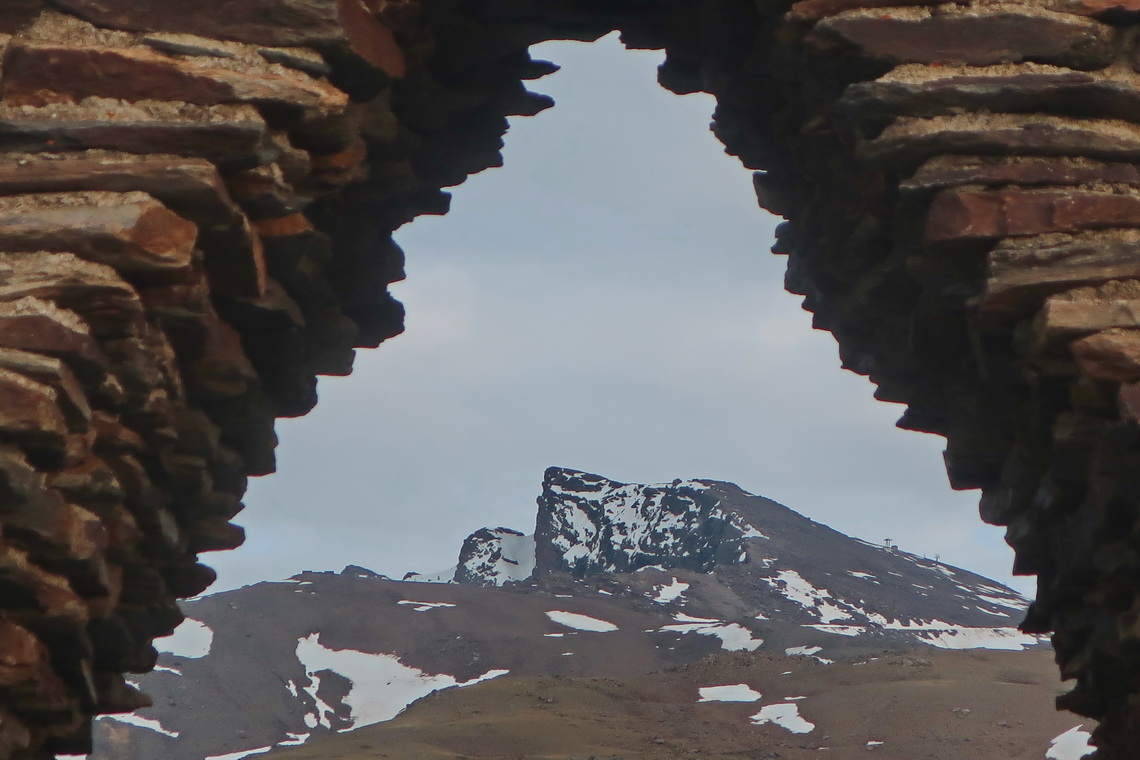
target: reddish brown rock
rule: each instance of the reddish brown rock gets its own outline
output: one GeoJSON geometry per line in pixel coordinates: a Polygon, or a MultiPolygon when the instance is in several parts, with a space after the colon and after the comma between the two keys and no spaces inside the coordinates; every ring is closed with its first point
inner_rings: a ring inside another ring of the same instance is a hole
{"type": "Polygon", "coordinates": [[[63,103],[37,108],[0,105],[0,149],[19,152],[50,152],[100,149],[147,154],[169,154],[207,159],[225,165],[254,165],[272,159],[277,151],[264,143],[266,124],[251,105],[195,106],[157,101],[135,103],[92,97],[77,104],[63,103]]]}
{"type": "Polygon", "coordinates": [[[6,348],[0,348],[0,368],[13,372],[52,388],[56,393],[56,399],[71,431],[79,432],[87,430],[92,414],[85,392],[75,376],[60,359],[44,355],[6,348]]]}
{"type": "Polygon", "coordinates": [[[7,710],[0,709],[0,756],[15,757],[31,746],[32,736],[27,725],[7,710]]]}
{"type": "Polygon", "coordinates": [[[1114,328],[1140,328],[1140,284],[1136,281],[1112,281],[1098,288],[1081,288],[1049,297],[1034,320],[1035,343],[1038,351],[1050,344],[1114,328]]]}
{"type": "Polygon", "coordinates": [[[153,703],[151,699],[140,690],[126,682],[120,674],[105,671],[97,674],[96,680],[98,695],[97,709],[103,714],[131,713],[143,708],[150,707],[153,703]]]}
{"type": "Polygon", "coordinates": [[[988,255],[985,288],[976,306],[982,319],[1004,320],[1029,315],[1049,295],[1079,287],[1100,285],[1111,280],[1140,279],[1140,234],[1132,231],[1075,234],[1055,234],[1004,241],[988,255]]]}
{"type": "Polygon", "coordinates": [[[1051,10],[1085,16],[1095,16],[1115,12],[1140,12],[1140,3],[1135,0],[1057,0],[1048,6],[1051,10]]]}
{"type": "Polygon", "coordinates": [[[870,162],[902,170],[912,169],[933,156],[951,154],[1010,156],[1050,156],[1081,157],[1105,161],[1140,162],[1140,126],[1120,120],[1084,119],[1037,114],[1000,114],[972,113],[960,115],[940,116],[927,119],[908,117],[900,118],[877,137],[862,144],[857,151],[859,155],[870,162]]]}
{"type": "Polygon", "coordinates": [[[220,551],[233,549],[238,547],[244,543],[245,537],[244,530],[239,526],[235,525],[220,517],[216,517],[198,521],[186,527],[186,534],[193,551],[198,552],[220,551]]]}
{"type": "Polygon", "coordinates": [[[788,13],[788,18],[797,21],[816,21],[822,18],[839,14],[848,11],[861,9],[915,6],[936,6],[946,4],[954,0],[800,0],[792,5],[788,13]]]}
{"type": "Polygon", "coordinates": [[[1140,383],[1125,383],[1120,386],[1118,398],[1118,409],[1122,418],[1134,424],[1140,424],[1140,383]]]}
{"type": "Polygon", "coordinates": [[[1140,330],[1112,329],[1074,341],[1071,347],[1072,352],[1083,375],[1093,378],[1123,383],[1131,383],[1140,380],[1140,330]]]}
{"type": "Polygon", "coordinates": [[[110,267],[81,259],[70,253],[40,252],[0,253],[0,303],[32,298],[48,301],[80,315],[96,336],[125,329],[142,317],[142,308],[136,291],[110,267]]]}
{"type": "Polygon", "coordinates": [[[1140,227],[1140,193],[1116,193],[1108,188],[1100,192],[1081,191],[1070,189],[1047,189],[1033,190],[1013,189],[995,190],[949,189],[940,192],[932,202],[925,227],[924,240],[929,244],[963,240],[976,240],[1041,234],[1051,232],[1075,232],[1088,229],[1140,227]]]}
{"type": "MultiPolygon", "coordinates": [[[[226,185],[231,196],[252,220],[285,216],[300,212],[312,202],[313,194],[299,192],[291,181],[286,178],[284,169],[279,163],[275,163],[229,174],[226,179],[226,185]]],[[[307,179],[312,168],[306,153],[302,180],[307,179]]]]}
{"type": "Polygon", "coordinates": [[[90,377],[101,375],[106,365],[106,360],[86,324],[73,312],[58,308],[49,302],[38,298],[23,298],[15,301],[0,303],[0,347],[35,352],[65,359],[83,374],[90,377]]]}
{"type": "Polygon", "coordinates": [[[57,706],[65,702],[65,687],[51,667],[48,650],[31,632],[14,623],[0,620],[0,689],[32,697],[38,702],[50,696],[57,706]]]}
{"type": "Polygon", "coordinates": [[[935,157],[923,163],[913,175],[900,183],[900,189],[911,192],[927,191],[963,185],[1067,186],[1100,183],[1140,187],[1140,168],[1134,164],[1101,162],[1083,158],[1060,157],[1054,158],[1030,156],[948,156],[935,157]]]}
{"type": "Polygon", "coordinates": [[[298,110],[336,111],[347,106],[348,96],[329,84],[288,69],[274,69],[266,64],[262,70],[237,64],[227,65],[224,60],[197,57],[177,58],[160,54],[146,48],[119,48],[26,41],[11,44],[3,61],[4,101],[11,105],[43,106],[51,103],[74,102],[93,96],[128,101],[167,100],[174,96],[180,101],[204,106],[248,102],[298,110]]]}
{"type": "Polygon", "coordinates": [[[852,84],[837,103],[838,110],[851,122],[868,125],[871,130],[880,128],[899,116],[929,117],[975,111],[1002,113],[1025,113],[1030,112],[1095,114],[1099,116],[1135,120],[1140,113],[1140,84],[1135,77],[1122,76],[1115,70],[1083,72],[1062,67],[1037,64],[1011,64],[975,67],[959,65],[929,66],[913,64],[897,67],[877,80],[852,84]]]}
{"type": "Polygon", "coordinates": [[[231,223],[240,212],[230,199],[215,166],[207,160],[158,155],[147,156],[105,151],[87,151],[74,154],[58,154],[41,157],[31,154],[10,155],[0,165],[0,196],[58,192],[95,191],[129,192],[140,191],[156,198],[181,216],[203,225],[225,225],[231,223]]]}
{"type": "Polygon", "coordinates": [[[97,25],[129,30],[186,33],[269,46],[309,46],[350,52],[393,76],[403,76],[405,69],[403,56],[391,32],[360,4],[360,0],[252,0],[238,4],[220,4],[211,0],[186,0],[177,13],[171,13],[165,0],[58,0],[58,5],[97,25]]]}
{"type": "Polygon", "coordinates": [[[24,626],[23,620],[34,619],[38,624],[73,631],[82,630],[88,619],[86,606],[64,577],[45,570],[31,561],[28,552],[5,540],[0,551],[0,580],[17,585],[30,593],[39,609],[11,610],[8,620],[24,626]]]}
{"type": "Polygon", "coordinates": [[[38,17],[43,10],[46,0],[7,0],[4,6],[3,13],[0,13],[0,34],[15,34],[22,31],[38,17]]]}
{"type": "Polygon", "coordinates": [[[31,251],[44,250],[74,253],[94,262],[108,265],[125,274],[146,275],[185,272],[189,267],[198,232],[196,225],[182,218],[145,193],[123,193],[91,192],[28,195],[0,200],[0,251],[31,251]]]}
{"type": "Polygon", "coordinates": [[[306,184],[323,192],[341,188],[353,182],[363,181],[368,175],[368,169],[365,163],[367,156],[367,147],[363,140],[359,140],[345,150],[330,154],[314,155],[311,161],[311,173],[306,184]]]}
{"type": "Polygon", "coordinates": [[[404,55],[391,30],[377,20],[376,16],[365,9],[360,0],[337,0],[337,7],[341,24],[350,49],[366,61],[395,78],[403,78],[408,70],[404,55]]]}
{"type": "Polygon", "coordinates": [[[991,10],[986,8],[958,10],[953,8],[936,14],[925,8],[905,8],[853,10],[821,20],[809,35],[808,40],[824,46],[836,39],[857,47],[866,55],[893,63],[962,63],[973,67],[1023,61],[1050,63],[1077,69],[1096,69],[1105,67],[1112,61],[1112,28],[1089,19],[1022,6],[1008,5],[991,10]]]}
{"type": "Polygon", "coordinates": [[[0,431],[9,436],[37,441],[46,441],[61,446],[68,431],[66,422],[58,404],[56,394],[52,388],[0,367],[0,431]]]}
{"type": "Polygon", "coordinates": [[[201,237],[205,254],[204,262],[211,289],[214,293],[236,297],[261,298],[265,293],[267,277],[263,247],[260,239],[247,218],[243,216],[228,228],[204,230],[201,237]]]}
{"type": "Polygon", "coordinates": [[[243,396],[259,384],[259,377],[246,356],[242,347],[240,336],[234,329],[215,316],[205,323],[208,332],[199,358],[185,369],[185,381],[189,390],[193,393],[215,398],[227,398],[243,396]]]}
{"type": "MultiPolygon", "coordinates": [[[[120,501],[124,497],[124,493],[114,473],[105,462],[94,456],[90,456],[78,464],[52,473],[48,480],[49,484],[60,491],[70,501],[81,503],[98,503],[102,501],[120,501]]],[[[62,530],[71,530],[63,525],[63,521],[59,521],[62,530]]],[[[89,551],[81,558],[88,558],[93,555],[89,551]]]]}
{"type": "Polygon", "coordinates": [[[92,418],[92,427],[96,435],[95,448],[96,453],[133,454],[141,452],[145,446],[142,439],[138,434],[126,427],[109,413],[102,411],[94,411],[92,418]]]}

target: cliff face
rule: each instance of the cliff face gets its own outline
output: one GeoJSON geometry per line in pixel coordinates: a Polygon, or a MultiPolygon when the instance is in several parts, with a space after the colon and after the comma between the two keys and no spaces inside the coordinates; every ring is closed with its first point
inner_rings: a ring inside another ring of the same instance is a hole
{"type": "MultiPolygon", "coordinates": [[[[1039,574],[1041,588],[1026,629],[1052,631],[1062,672],[1078,684],[1061,704],[1099,720],[1102,757],[1133,757],[1140,749],[1134,710],[1140,663],[1135,651],[1140,487],[1140,149],[1136,9],[1131,1],[1057,0],[941,4],[934,0],[518,0],[252,0],[225,4],[200,0],[7,0],[0,11],[0,479],[0,649],[0,755],[42,757],[53,751],[83,752],[94,713],[130,709],[144,701],[120,676],[153,666],[151,642],[181,620],[173,599],[202,591],[213,575],[195,556],[242,542],[233,524],[247,477],[273,470],[274,418],[302,414],[314,404],[314,375],[348,373],[354,347],[374,346],[401,330],[401,309],[385,288],[403,274],[391,231],[419,214],[446,212],[446,187],[499,162],[507,115],[532,115],[551,104],[522,85],[552,69],[527,54],[528,45],[547,39],[592,39],[618,27],[629,46],[666,49],[660,82],[676,92],[709,91],[718,98],[715,132],[755,175],[760,204],[787,217],[774,250],[790,257],[786,284],[837,338],[845,367],[870,376],[881,399],[908,405],[900,425],[947,437],[946,465],[954,487],[983,489],[982,518],[1008,527],[1020,572],[1039,574]]],[[[608,549],[584,562],[627,562],[608,549]]],[[[552,535],[588,526],[551,526],[552,535]]]]}
{"type": "Polygon", "coordinates": [[[733,513],[723,511],[718,497],[708,494],[709,485],[698,481],[677,481],[670,485],[642,485],[618,483],[599,476],[558,468],[548,469],[544,480],[535,533],[537,573],[568,571],[578,577],[601,572],[631,572],[650,565],[707,572],[717,565],[746,560],[745,538],[763,536],[733,513]]]}

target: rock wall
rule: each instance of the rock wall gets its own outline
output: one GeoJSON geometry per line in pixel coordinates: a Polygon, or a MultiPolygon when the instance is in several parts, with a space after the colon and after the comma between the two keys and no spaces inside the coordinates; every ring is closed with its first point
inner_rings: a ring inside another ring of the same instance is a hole
{"type": "Polygon", "coordinates": [[[1100,758],[1132,758],[1140,752],[1140,526],[1140,127],[1140,7],[1135,0],[798,0],[181,0],[4,0],[0,16],[0,759],[86,752],[92,714],[135,708],[146,700],[121,678],[154,665],[152,640],[180,622],[174,599],[200,593],[213,578],[196,554],[240,545],[234,518],[248,477],[273,470],[274,418],[303,414],[314,404],[314,375],[348,373],[354,348],[375,346],[401,330],[401,310],[385,287],[402,276],[402,256],[390,233],[417,215],[445,213],[448,187],[499,161],[507,115],[531,115],[552,104],[522,85],[554,69],[526,52],[542,39],[591,39],[620,28],[628,46],[665,49],[661,83],[679,93],[703,90],[716,95],[715,132],[755,175],[760,204],[786,218],[775,251],[789,256],[787,285],[839,340],[844,366],[872,377],[880,399],[908,405],[899,425],[947,437],[946,465],[954,487],[983,489],[982,518],[1008,527],[1019,572],[1039,574],[1041,592],[1024,625],[1031,631],[1053,631],[1061,672],[1078,680],[1061,705],[1099,720],[1100,758]]]}

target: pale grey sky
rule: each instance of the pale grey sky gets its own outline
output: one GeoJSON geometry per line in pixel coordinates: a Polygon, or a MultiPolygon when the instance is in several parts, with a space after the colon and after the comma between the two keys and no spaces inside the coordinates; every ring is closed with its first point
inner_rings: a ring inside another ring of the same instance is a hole
{"type": "Polygon", "coordinates": [[[661,53],[623,50],[612,36],[592,45],[550,42],[534,52],[565,67],[531,86],[559,103],[536,118],[512,120],[503,168],[482,173],[456,189],[450,215],[417,220],[396,235],[408,256],[408,280],[393,288],[408,310],[407,333],[373,351],[361,351],[352,377],[321,379],[319,406],[305,418],[279,422],[279,474],[254,481],[239,519],[250,535],[245,547],[204,558],[221,572],[215,591],[311,569],[336,569],[355,563],[398,578],[407,570],[434,571],[453,565],[463,537],[484,525],[532,530],[542,474],[550,464],[578,468],[629,482],[660,482],[683,476],[730,480],[846,533],[874,541],[892,537],[903,549],[928,554],[1032,591],[1032,580],[1010,578],[1011,555],[997,530],[977,519],[977,494],[950,491],[942,465],[943,439],[893,428],[903,407],[875,402],[867,380],[841,370],[833,337],[810,329],[810,317],[782,287],[785,259],[768,253],[776,220],[756,207],[750,176],[707,131],[714,101],[708,96],[675,96],[654,80],[661,53]]]}

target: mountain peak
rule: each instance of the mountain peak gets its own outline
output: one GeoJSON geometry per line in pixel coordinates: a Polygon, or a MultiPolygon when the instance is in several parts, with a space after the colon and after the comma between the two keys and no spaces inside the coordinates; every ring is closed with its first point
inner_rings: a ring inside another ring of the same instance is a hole
{"type": "Polygon", "coordinates": [[[715,481],[675,480],[667,484],[638,485],[620,482],[583,472],[554,467],[546,469],[542,494],[538,499],[538,513],[535,536],[537,573],[565,571],[577,577],[606,572],[631,572],[650,565],[707,572],[717,565],[746,561],[743,540],[750,537],[764,537],[732,512],[726,512],[713,488],[715,481]]]}

